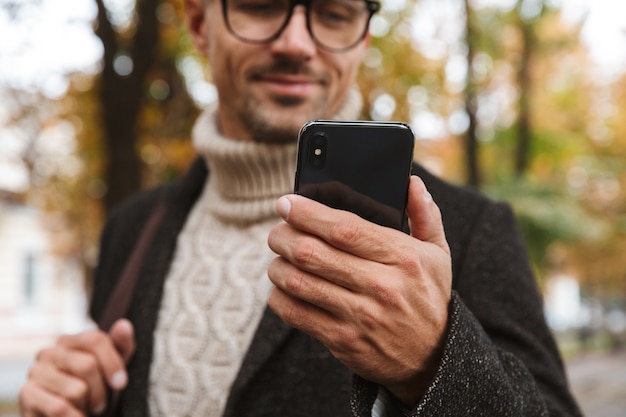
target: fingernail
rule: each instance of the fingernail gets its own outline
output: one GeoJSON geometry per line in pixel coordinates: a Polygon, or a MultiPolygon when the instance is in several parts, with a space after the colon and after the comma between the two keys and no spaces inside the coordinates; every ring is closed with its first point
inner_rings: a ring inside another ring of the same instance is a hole
{"type": "Polygon", "coordinates": [[[125,371],[121,370],[120,370],[113,375],[110,382],[111,382],[111,387],[116,390],[120,390],[126,387],[127,383],[127,375],[125,371]]]}
{"type": "Polygon", "coordinates": [[[427,191],[426,190],[423,196],[424,200],[424,201],[429,202],[432,200],[432,195],[427,191]]]}
{"type": "Polygon", "coordinates": [[[280,217],[286,220],[288,218],[291,208],[291,203],[287,197],[283,197],[279,198],[276,204],[276,210],[280,217]]]}
{"type": "Polygon", "coordinates": [[[94,414],[98,415],[103,413],[105,410],[107,406],[106,400],[92,410],[94,414]]]}

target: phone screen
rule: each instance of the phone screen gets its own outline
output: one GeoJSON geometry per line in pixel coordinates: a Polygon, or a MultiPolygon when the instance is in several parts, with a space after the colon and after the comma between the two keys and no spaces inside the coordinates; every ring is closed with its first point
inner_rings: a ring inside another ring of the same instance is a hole
{"type": "Polygon", "coordinates": [[[351,211],[368,220],[384,226],[407,231],[405,210],[411,166],[413,158],[414,134],[408,125],[396,122],[342,121],[310,121],[301,128],[299,138],[295,193],[306,196],[334,208],[351,211]]]}

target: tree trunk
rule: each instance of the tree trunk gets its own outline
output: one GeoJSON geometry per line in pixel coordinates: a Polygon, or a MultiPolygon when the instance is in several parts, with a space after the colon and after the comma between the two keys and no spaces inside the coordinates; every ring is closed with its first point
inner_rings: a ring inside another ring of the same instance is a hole
{"type": "Polygon", "coordinates": [[[137,123],[142,103],[147,75],[154,61],[156,47],[159,37],[156,10],[159,0],[139,0],[136,12],[136,27],[128,48],[120,42],[114,29],[107,15],[107,11],[102,0],[96,0],[98,8],[97,24],[95,32],[102,42],[104,51],[102,71],[100,77],[101,108],[105,140],[105,147],[108,154],[108,162],[105,175],[108,190],[105,196],[104,204],[106,212],[141,188],[141,176],[140,161],[136,151],[137,139],[137,123]],[[132,72],[125,77],[115,71],[114,64],[115,60],[122,52],[132,60],[133,66],[132,72]]]}
{"type": "Polygon", "coordinates": [[[465,107],[469,120],[469,124],[467,132],[465,136],[465,143],[467,175],[467,182],[471,187],[479,188],[481,184],[481,178],[479,158],[479,150],[477,134],[476,99],[475,89],[473,79],[474,40],[475,34],[473,30],[472,15],[472,10],[468,0],[464,0],[465,4],[466,18],[466,34],[467,56],[467,76],[465,92],[465,107]]]}
{"type": "Polygon", "coordinates": [[[517,144],[515,155],[515,177],[522,177],[527,170],[529,165],[531,148],[531,128],[529,98],[531,93],[530,64],[532,48],[532,28],[531,24],[520,21],[520,28],[522,32],[522,50],[521,59],[518,72],[518,80],[520,91],[518,123],[517,144]]]}

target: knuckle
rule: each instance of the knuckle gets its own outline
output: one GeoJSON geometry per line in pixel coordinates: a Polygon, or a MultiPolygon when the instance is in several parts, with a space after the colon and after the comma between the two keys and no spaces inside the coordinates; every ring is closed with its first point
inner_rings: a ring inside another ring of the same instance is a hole
{"type": "Polygon", "coordinates": [[[107,342],[110,337],[103,332],[99,330],[97,331],[89,332],[82,335],[83,342],[89,346],[96,346],[107,342]]]}
{"type": "Polygon", "coordinates": [[[86,400],[89,390],[88,386],[86,382],[81,380],[77,380],[68,386],[66,396],[69,401],[74,404],[85,404],[86,400]]]}
{"type": "Polygon", "coordinates": [[[412,251],[401,251],[398,257],[398,263],[410,276],[417,277],[421,277],[423,269],[422,260],[419,255],[412,251]]]}
{"type": "Polygon", "coordinates": [[[348,329],[341,327],[332,332],[329,332],[326,336],[325,342],[330,349],[335,353],[343,357],[353,357],[355,353],[359,350],[360,343],[362,339],[357,332],[352,329],[348,329]]]}
{"type": "Polygon", "coordinates": [[[296,328],[300,328],[301,324],[302,314],[295,304],[291,304],[284,310],[283,320],[289,325],[296,328]]]}
{"type": "Polygon", "coordinates": [[[302,294],[304,291],[307,285],[304,273],[299,270],[294,268],[294,270],[287,275],[285,282],[285,292],[292,294],[302,294]]]}
{"type": "Polygon", "coordinates": [[[351,332],[346,332],[340,328],[335,328],[332,332],[328,332],[325,338],[325,343],[334,350],[339,351],[344,351],[348,349],[354,345],[354,339],[351,332]]]}
{"type": "Polygon", "coordinates": [[[62,398],[57,397],[53,400],[52,400],[48,406],[48,412],[51,417],[61,417],[73,415],[73,408],[71,404],[66,400],[62,398]]]}
{"type": "MultiPolygon", "coordinates": [[[[382,316],[383,316],[379,310],[369,306],[362,305],[357,311],[358,316],[360,325],[359,327],[366,330],[366,332],[372,332],[376,330],[380,327],[382,320],[382,316]]],[[[351,339],[356,342],[356,335],[351,339]]]]}
{"type": "Polygon", "coordinates": [[[93,374],[98,371],[98,365],[95,358],[90,355],[83,355],[79,358],[76,358],[74,364],[75,372],[80,375],[84,376],[93,374]]]}
{"type": "MultiPolygon", "coordinates": [[[[369,284],[371,294],[373,294],[380,304],[384,306],[390,306],[394,304],[394,300],[398,297],[398,293],[399,289],[394,286],[392,279],[373,279],[369,284]]],[[[371,305],[360,305],[358,308],[358,314],[364,318],[372,316],[375,312],[373,310],[371,305]]]]}
{"type": "Polygon", "coordinates": [[[304,239],[299,239],[293,251],[293,258],[295,263],[299,265],[308,265],[315,261],[319,256],[319,245],[313,239],[309,238],[302,238],[304,239]]]}
{"type": "Polygon", "coordinates": [[[50,360],[54,355],[55,350],[52,348],[46,348],[37,352],[35,359],[36,362],[45,362],[50,360]]]}
{"type": "Polygon", "coordinates": [[[332,242],[340,243],[346,245],[355,242],[360,234],[361,233],[358,226],[351,222],[345,221],[334,223],[329,229],[329,236],[332,242]]]}
{"type": "Polygon", "coordinates": [[[401,306],[404,298],[405,289],[401,282],[398,282],[397,285],[390,284],[392,285],[382,287],[380,291],[381,298],[387,307],[397,307],[401,306]]]}
{"type": "Polygon", "coordinates": [[[57,340],[56,346],[59,347],[63,347],[67,346],[71,344],[71,340],[76,337],[75,336],[69,335],[61,335],[57,340]]]}

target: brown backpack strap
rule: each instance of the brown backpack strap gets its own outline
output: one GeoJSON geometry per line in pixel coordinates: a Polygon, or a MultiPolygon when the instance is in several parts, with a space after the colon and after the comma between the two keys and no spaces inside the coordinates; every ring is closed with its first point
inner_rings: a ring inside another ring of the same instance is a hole
{"type": "Polygon", "coordinates": [[[140,270],[155,233],[164,215],[166,206],[164,201],[160,200],[152,211],[130,256],[114,289],[109,298],[98,323],[99,328],[107,332],[115,321],[126,316],[130,305],[140,270]]]}
{"type": "MultiPolygon", "coordinates": [[[[115,321],[126,316],[131,302],[140,270],[155,233],[165,213],[166,205],[164,201],[160,200],[154,208],[142,230],[134,249],[124,268],[116,285],[109,298],[98,323],[99,328],[104,331],[108,332],[115,321]]],[[[116,415],[119,398],[119,392],[115,392],[109,389],[108,394],[109,399],[107,410],[99,417],[110,417],[116,415]]]]}

